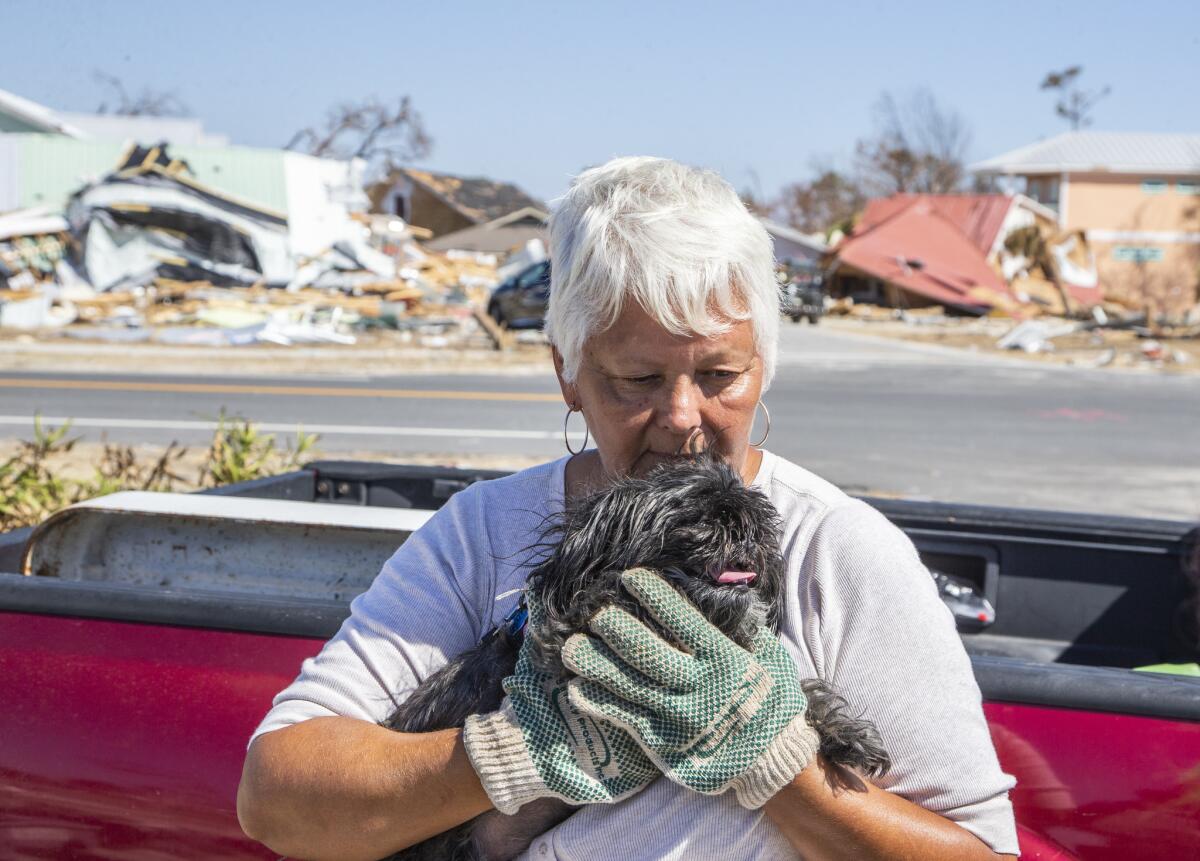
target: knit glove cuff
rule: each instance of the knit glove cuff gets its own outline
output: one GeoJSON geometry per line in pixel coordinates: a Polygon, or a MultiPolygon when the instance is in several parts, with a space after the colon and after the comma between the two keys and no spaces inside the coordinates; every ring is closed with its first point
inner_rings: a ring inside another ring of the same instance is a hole
{"type": "Polygon", "coordinates": [[[469,716],[464,724],[463,739],[467,754],[489,798],[497,810],[508,815],[515,814],[520,807],[534,799],[548,795],[547,787],[531,758],[526,740],[509,701],[505,699],[499,711],[490,714],[469,716]]]}
{"type": "Polygon", "coordinates": [[[750,768],[730,783],[739,803],[745,808],[754,809],[761,807],[789,783],[815,759],[819,748],[820,740],[818,733],[809,725],[803,714],[798,714],[766,748],[750,768]]]}

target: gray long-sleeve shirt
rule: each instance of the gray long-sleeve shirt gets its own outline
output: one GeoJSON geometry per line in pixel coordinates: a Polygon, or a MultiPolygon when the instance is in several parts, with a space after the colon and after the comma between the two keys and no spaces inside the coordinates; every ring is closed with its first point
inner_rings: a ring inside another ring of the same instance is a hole
{"type": "MultiPolygon", "coordinates": [[[[781,638],[803,677],[825,678],[876,724],[895,765],[877,784],[957,822],[999,852],[1017,854],[1016,830],[1008,794],[1015,781],[1001,771],[982,712],[980,693],[950,615],[909,539],[879,513],[806,470],[766,452],[754,484],[766,493],[781,514],[786,571],[781,638]]],[[[316,716],[344,715],[381,722],[420,681],[474,643],[513,608],[525,578],[529,551],[547,517],[562,510],[566,457],[498,480],[476,484],[457,494],[397,550],[367,592],[354,599],[351,616],[317,656],[304,662],[300,676],[278,696],[254,736],[316,716]]],[[[761,811],[743,810],[731,796],[697,796],[664,778],[619,805],[587,805],[534,843],[524,857],[538,861],[608,858],[643,859],[791,859],[797,854],[761,811]]]]}

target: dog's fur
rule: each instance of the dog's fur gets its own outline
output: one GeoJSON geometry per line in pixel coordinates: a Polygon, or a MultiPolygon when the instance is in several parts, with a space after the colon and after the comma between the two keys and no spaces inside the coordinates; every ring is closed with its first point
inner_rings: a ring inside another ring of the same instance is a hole
{"type": "MultiPolygon", "coordinates": [[[[777,511],[760,491],[744,486],[738,474],[725,464],[702,457],[661,465],[644,478],[623,478],[602,491],[569,504],[562,518],[544,530],[541,561],[530,573],[526,589],[539,595],[546,610],[546,625],[528,630],[539,666],[562,675],[561,647],[571,634],[585,630],[592,615],[608,604],[622,607],[666,635],[620,584],[620,573],[632,567],[646,567],[658,570],[720,630],[740,645],[747,648],[762,625],[778,632],[780,590],[784,571],[777,511]],[[728,570],[756,572],[753,585],[720,585],[715,577],[728,570]]],[[[422,683],[384,725],[408,733],[463,726],[467,715],[497,710],[504,695],[501,680],[512,672],[520,642],[499,629],[422,683]]],[[[392,856],[393,861],[431,861],[435,859],[501,859],[520,854],[536,837],[574,812],[570,806],[549,799],[528,804],[512,817],[493,811],[392,856]]],[[[820,680],[807,680],[802,684],[809,702],[807,718],[821,736],[821,753],[832,763],[877,776],[891,766],[873,724],[855,717],[841,697],[820,680]]]]}

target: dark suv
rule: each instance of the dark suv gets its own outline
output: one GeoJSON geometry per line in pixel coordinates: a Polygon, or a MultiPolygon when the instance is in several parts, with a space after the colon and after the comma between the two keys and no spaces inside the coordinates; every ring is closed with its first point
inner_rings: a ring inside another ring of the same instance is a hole
{"type": "Polygon", "coordinates": [[[488,304],[488,313],[498,324],[513,328],[542,328],[549,297],[550,283],[550,262],[546,260],[531,266],[500,283],[493,291],[488,304]]]}
{"type": "Polygon", "coordinates": [[[821,269],[813,264],[790,264],[787,269],[788,280],[781,286],[781,303],[782,313],[797,323],[803,318],[808,320],[810,324],[817,324],[824,311],[824,279],[821,269]]]}

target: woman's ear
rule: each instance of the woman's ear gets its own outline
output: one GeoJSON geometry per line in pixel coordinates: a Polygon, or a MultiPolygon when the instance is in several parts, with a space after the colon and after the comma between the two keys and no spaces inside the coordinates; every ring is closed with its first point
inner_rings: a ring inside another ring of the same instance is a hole
{"type": "Polygon", "coordinates": [[[553,345],[551,349],[555,371],[563,398],[567,406],[572,409],[580,409],[582,406],[579,400],[577,387],[572,383],[568,382],[564,375],[564,363],[561,354],[553,345]]]}

